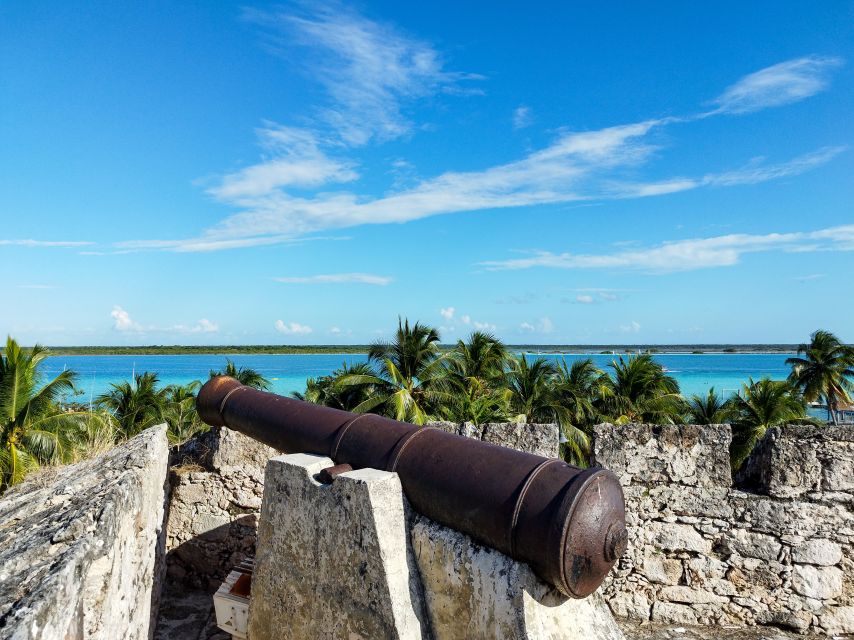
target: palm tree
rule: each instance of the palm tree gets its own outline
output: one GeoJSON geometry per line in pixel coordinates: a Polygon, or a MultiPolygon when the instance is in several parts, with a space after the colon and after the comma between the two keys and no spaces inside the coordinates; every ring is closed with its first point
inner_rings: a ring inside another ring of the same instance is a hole
{"type": "Polygon", "coordinates": [[[671,424],[679,421],[684,407],[678,383],[673,377],[667,375],[661,365],[653,360],[651,354],[642,354],[625,360],[621,357],[610,365],[614,372],[604,387],[601,400],[603,412],[612,416],[618,425],[630,422],[649,422],[659,424],[671,424]]]}
{"type": "Polygon", "coordinates": [[[168,426],[167,435],[171,444],[182,444],[199,432],[206,429],[206,425],[200,419],[197,412],[195,403],[197,391],[201,385],[200,381],[194,381],[185,385],[176,384],[167,386],[163,391],[163,402],[161,414],[168,426]]]}
{"type": "Polygon", "coordinates": [[[813,424],[815,421],[807,417],[804,400],[797,391],[787,381],[774,381],[766,377],[756,382],[751,378],[747,384],[743,385],[741,391],[731,399],[732,407],[732,424],[733,436],[730,451],[733,470],[739,469],[757,444],[765,434],[768,428],[792,423],[813,424]]]}
{"type": "Polygon", "coordinates": [[[471,422],[477,425],[506,419],[508,397],[503,388],[503,375],[508,356],[505,346],[491,334],[475,330],[469,337],[468,342],[459,340],[446,359],[445,381],[451,392],[450,400],[442,409],[443,417],[460,422],[471,422]]]}
{"type": "Polygon", "coordinates": [[[509,407],[517,422],[540,423],[552,422],[556,415],[551,386],[551,379],[556,373],[555,366],[541,357],[529,364],[525,355],[521,354],[511,362],[505,378],[507,387],[509,391],[509,407]]]}
{"type": "Polygon", "coordinates": [[[374,372],[369,363],[365,362],[348,365],[345,361],[340,368],[335,370],[328,376],[307,379],[305,393],[293,392],[292,396],[301,400],[348,411],[353,411],[360,405],[374,395],[375,388],[373,384],[350,384],[351,380],[368,376],[373,376],[374,372]]]}
{"type": "Polygon", "coordinates": [[[47,383],[42,384],[42,377],[38,371],[39,365],[50,353],[39,344],[27,351],[23,350],[10,336],[6,343],[5,354],[0,357],[0,490],[20,482],[27,473],[42,464],[50,464],[72,460],[74,453],[73,439],[68,436],[79,428],[80,415],[63,411],[58,402],[63,395],[73,392],[75,375],[71,370],[64,371],[47,383]]]}
{"type": "Polygon", "coordinates": [[[732,408],[732,403],[725,400],[711,387],[705,396],[693,394],[687,402],[686,408],[689,420],[693,424],[703,425],[720,424],[728,422],[733,413],[732,408]]]}
{"type": "Polygon", "coordinates": [[[110,412],[114,417],[118,424],[120,435],[124,438],[132,437],[143,430],[164,420],[164,408],[166,397],[165,390],[157,388],[158,378],[155,373],[136,374],[132,383],[124,382],[111,384],[111,390],[97,397],[95,401],[98,406],[110,412]]]}
{"type": "Polygon", "coordinates": [[[844,344],[831,332],[824,330],[818,330],[812,334],[810,344],[801,344],[798,348],[798,357],[788,358],[785,363],[793,367],[789,379],[792,385],[801,390],[805,400],[811,403],[823,397],[828,413],[828,418],[834,425],[838,423],[838,409],[840,403],[851,403],[851,394],[854,390],[854,383],[850,380],[854,375],[854,349],[844,344]]]}
{"type": "Polygon", "coordinates": [[[257,370],[247,367],[237,367],[231,359],[227,358],[225,369],[221,371],[211,370],[209,375],[211,378],[223,375],[234,378],[244,385],[262,390],[268,390],[270,387],[270,381],[257,370]]]}
{"type": "Polygon", "coordinates": [[[553,381],[552,401],[566,441],[562,443],[562,457],[570,463],[583,466],[588,465],[591,445],[590,431],[598,416],[595,403],[607,382],[607,377],[589,358],[573,362],[569,367],[564,359],[559,366],[553,381]]]}
{"type": "Polygon", "coordinates": [[[440,404],[451,399],[443,379],[443,360],[438,349],[439,335],[435,329],[417,322],[411,327],[408,320],[399,319],[398,328],[394,339],[390,342],[378,342],[369,349],[369,361],[372,366],[370,374],[353,374],[340,377],[337,384],[343,386],[358,386],[369,385],[373,387],[373,394],[352,410],[359,413],[376,412],[395,419],[421,425],[428,421],[430,416],[435,414],[440,404]]]}

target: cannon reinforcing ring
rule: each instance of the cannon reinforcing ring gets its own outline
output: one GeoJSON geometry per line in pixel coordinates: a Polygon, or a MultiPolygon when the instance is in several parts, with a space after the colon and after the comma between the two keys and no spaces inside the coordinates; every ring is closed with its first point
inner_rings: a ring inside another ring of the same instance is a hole
{"type": "Polygon", "coordinates": [[[393,452],[393,462],[388,466],[387,470],[391,472],[396,472],[398,463],[404,451],[411,441],[415,439],[418,435],[431,430],[436,431],[436,427],[422,426],[422,427],[404,436],[397,444],[393,452]]]}
{"type": "Polygon", "coordinates": [[[549,459],[544,461],[532,470],[526,479],[520,491],[516,501],[510,526],[508,532],[509,549],[511,550],[511,554],[515,554],[515,532],[520,512],[529,488],[539,473],[547,466],[556,462],[560,462],[560,459],[549,459]]]}
{"type": "Polygon", "coordinates": [[[239,386],[230,390],[223,398],[220,404],[219,409],[220,418],[224,420],[223,415],[227,402],[231,395],[238,391],[248,388],[244,386],[239,386]]]}
{"type": "Polygon", "coordinates": [[[333,444],[330,454],[330,458],[337,462],[336,460],[340,444],[349,428],[360,419],[372,415],[367,413],[358,415],[343,426],[338,433],[333,444]]]}

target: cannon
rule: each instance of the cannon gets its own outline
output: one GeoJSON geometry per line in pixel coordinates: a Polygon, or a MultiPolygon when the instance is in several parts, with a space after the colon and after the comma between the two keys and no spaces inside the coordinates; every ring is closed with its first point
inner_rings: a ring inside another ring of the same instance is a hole
{"type": "Polygon", "coordinates": [[[199,415],[206,424],[231,428],[285,453],[307,453],[328,456],[338,465],[386,470],[397,473],[408,501],[417,512],[529,565],[539,577],[569,597],[584,598],[596,590],[626,548],[625,499],[616,475],[599,467],[580,469],[564,462],[452,434],[430,426],[416,426],[372,414],[355,414],[257,390],[223,375],[209,380],[200,390],[196,401],[199,415]]]}

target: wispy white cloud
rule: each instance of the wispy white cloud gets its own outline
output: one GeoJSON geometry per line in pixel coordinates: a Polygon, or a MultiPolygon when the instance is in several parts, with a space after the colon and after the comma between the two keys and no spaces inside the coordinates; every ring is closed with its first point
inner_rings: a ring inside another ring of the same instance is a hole
{"type": "Polygon", "coordinates": [[[223,201],[245,209],[208,230],[201,238],[184,240],[124,243],[125,248],[154,248],[187,251],[205,251],[294,241],[299,236],[324,230],[364,225],[407,222],[435,215],[478,210],[622,198],[647,197],[706,187],[724,187],[757,183],[800,174],[827,162],[842,151],[842,147],[825,148],[778,164],[767,164],[757,161],[740,169],[692,178],[685,177],[642,183],[621,180],[621,175],[642,165],[657,147],[647,139],[651,130],[662,125],[664,121],[649,121],[589,132],[562,134],[553,144],[518,161],[474,172],[448,172],[404,191],[373,199],[346,192],[323,193],[312,197],[298,197],[279,189],[262,195],[223,201]]]}
{"type": "Polygon", "coordinates": [[[535,322],[523,322],[519,325],[519,329],[523,332],[547,334],[554,332],[554,325],[552,321],[549,317],[544,317],[535,322]]]}
{"type": "Polygon", "coordinates": [[[794,280],[801,282],[806,282],[818,280],[827,277],[827,274],[821,273],[812,274],[801,276],[795,277],[794,280]]]}
{"type": "Polygon", "coordinates": [[[381,141],[397,138],[409,133],[414,126],[404,114],[405,107],[413,100],[442,92],[449,93],[462,91],[460,83],[480,76],[446,70],[441,55],[431,44],[408,36],[392,25],[373,21],[340,4],[303,4],[303,12],[288,11],[270,12],[246,10],[245,18],[267,28],[273,45],[284,52],[295,46],[303,47],[309,54],[304,64],[305,72],[323,85],[330,103],[321,110],[320,117],[336,130],[343,141],[350,145],[362,145],[375,138],[381,141]]]}
{"type": "Polygon", "coordinates": [[[526,128],[532,124],[533,120],[530,107],[523,105],[521,105],[513,111],[513,129],[519,129],[526,128]]]}
{"type": "Polygon", "coordinates": [[[274,325],[276,330],[281,333],[288,335],[303,335],[312,333],[312,327],[295,322],[287,323],[281,320],[276,320],[274,325]]]}
{"type": "Polygon", "coordinates": [[[17,246],[34,248],[47,247],[71,248],[91,245],[95,243],[88,241],[50,241],[30,239],[0,239],[0,246],[17,246]]]}
{"type": "Polygon", "coordinates": [[[455,308],[451,306],[452,307],[448,307],[440,309],[440,314],[445,320],[449,321],[453,319],[455,311],[455,308]]]}
{"type": "Polygon", "coordinates": [[[321,66],[313,70],[327,90],[333,105],[326,113],[336,125],[325,137],[308,130],[268,125],[259,133],[269,152],[260,163],[228,175],[208,193],[237,212],[192,239],[121,242],[117,249],[136,250],[208,251],[291,242],[308,234],[369,224],[402,223],[437,215],[493,209],[659,196],[701,188],[749,185],[798,175],[826,163],[842,151],[842,146],[826,147],[777,163],[758,158],[739,168],[688,176],[637,177],[642,169],[661,148],[660,130],[675,124],[687,125],[696,119],[727,113],[744,113],[805,98],[826,87],[829,70],[841,63],[838,59],[813,56],[787,61],[745,76],[718,97],[716,110],[690,116],[659,118],[583,132],[560,131],[552,143],[512,161],[473,171],[450,171],[379,195],[357,192],[342,184],[356,180],[355,162],[330,156],[325,148],[340,154],[345,147],[403,135],[410,126],[400,111],[404,100],[453,87],[463,76],[444,71],[440,56],[432,47],[403,36],[392,27],[375,23],[344,8],[325,6],[302,15],[291,13],[250,13],[251,19],[291,34],[297,42],[320,52],[321,66]],[[332,182],[343,186],[308,194],[295,191],[332,182]]]}
{"type": "Polygon", "coordinates": [[[625,333],[638,333],[641,328],[641,324],[633,320],[628,323],[620,326],[620,330],[625,333]]]}
{"type": "MultiPolygon", "coordinates": [[[[217,323],[211,321],[205,318],[201,318],[196,324],[186,328],[185,331],[189,333],[214,333],[219,331],[219,327],[217,323]]],[[[181,325],[177,325],[176,327],[181,327],[181,325]]]]}
{"type": "Polygon", "coordinates": [[[592,304],[596,301],[593,296],[586,294],[580,294],[576,296],[576,302],[582,304],[592,304]]]}
{"type": "Polygon", "coordinates": [[[725,90],[714,102],[718,106],[712,113],[723,113],[738,114],[752,112],[771,107],[781,106],[802,100],[822,91],[828,86],[830,72],[843,64],[842,58],[813,55],[790,60],[770,66],[745,76],[725,90]]]}
{"type": "Polygon", "coordinates": [[[343,183],[357,179],[358,175],[350,161],[332,159],[320,149],[319,142],[316,134],[308,130],[268,123],[264,128],[257,130],[265,155],[261,162],[225,176],[220,184],[208,190],[216,198],[239,203],[242,199],[260,196],[285,187],[315,187],[331,182],[343,183]]]}
{"type": "Polygon", "coordinates": [[[196,324],[190,325],[177,324],[168,326],[143,325],[133,319],[128,312],[119,305],[115,305],[110,315],[113,320],[113,329],[120,332],[143,333],[189,334],[202,333],[214,333],[219,331],[219,327],[216,323],[204,318],[200,319],[196,324]]]}
{"type": "Polygon", "coordinates": [[[340,274],[322,274],[310,276],[278,277],[272,279],[278,282],[293,284],[321,284],[350,283],[365,284],[383,286],[390,284],[394,279],[390,277],[364,273],[342,273],[340,274]]]}
{"type": "Polygon", "coordinates": [[[771,233],[763,235],[739,234],[666,242],[652,247],[620,251],[608,254],[583,254],[539,252],[528,257],[480,263],[489,270],[522,269],[537,267],[568,269],[612,269],[635,270],[658,273],[685,271],[706,268],[730,266],[737,264],[744,254],[778,251],[789,252],[854,251],[854,225],[843,225],[809,232],[771,233]]]}

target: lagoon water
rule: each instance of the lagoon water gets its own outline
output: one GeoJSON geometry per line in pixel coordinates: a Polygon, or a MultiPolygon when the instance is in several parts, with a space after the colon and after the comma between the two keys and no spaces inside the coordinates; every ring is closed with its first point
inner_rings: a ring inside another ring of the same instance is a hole
{"type": "MultiPolygon", "coordinates": [[[[93,397],[108,390],[110,383],[131,380],[132,374],[147,371],[156,372],[163,384],[183,383],[207,379],[210,370],[225,368],[226,355],[137,355],[99,356],[54,356],[47,359],[43,365],[45,375],[55,375],[65,368],[72,369],[78,373],[77,385],[79,389],[78,402],[87,402],[93,397]]],[[[718,392],[728,395],[736,390],[751,377],[758,379],[764,376],[783,380],[789,372],[784,360],[792,354],[778,353],[715,353],[711,354],[658,354],[654,356],[678,381],[683,394],[705,393],[713,385],[718,392]]],[[[304,390],[306,378],[326,375],[346,362],[350,363],[364,361],[367,356],[358,354],[343,354],[277,355],[228,355],[237,365],[256,369],[272,381],[272,391],[285,394],[304,390]]],[[[569,361],[590,357],[600,367],[608,371],[608,365],[619,356],[578,354],[552,355],[532,355],[528,358],[542,357],[556,361],[562,359],[569,361]]]]}

